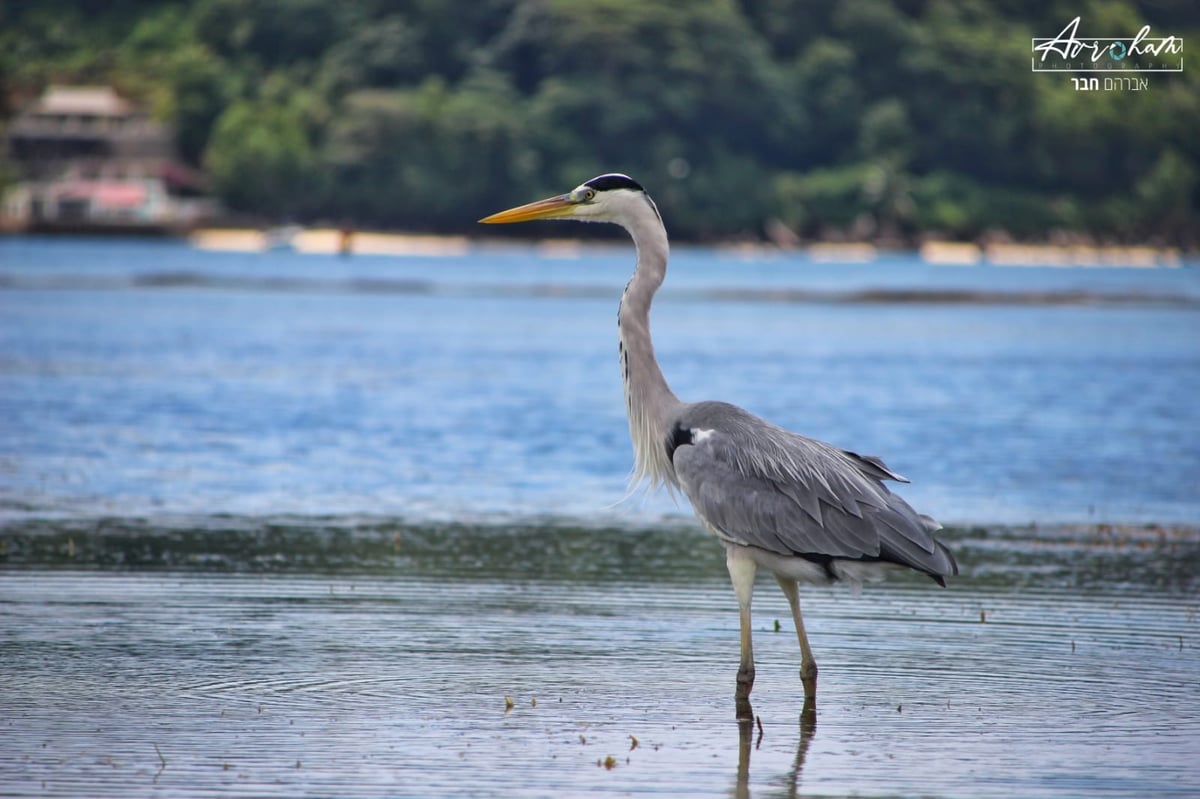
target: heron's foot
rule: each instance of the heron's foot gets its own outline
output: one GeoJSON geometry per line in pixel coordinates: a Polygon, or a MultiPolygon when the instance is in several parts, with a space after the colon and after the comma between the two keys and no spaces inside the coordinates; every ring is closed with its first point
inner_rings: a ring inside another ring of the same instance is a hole
{"type": "Polygon", "coordinates": [[[735,697],[735,718],[739,723],[746,724],[750,724],[754,719],[754,713],[751,705],[748,696],[739,695],[735,697]]]}
{"type": "Polygon", "coordinates": [[[736,698],[740,699],[744,699],[748,698],[753,686],[755,675],[754,667],[741,667],[737,673],[736,684],[736,698]]]}
{"type": "Polygon", "coordinates": [[[816,704],[815,697],[806,695],[800,715],[800,726],[802,735],[809,737],[815,733],[816,725],[816,704]]]}
{"type": "Polygon", "coordinates": [[[818,670],[815,662],[803,663],[800,672],[800,677],[804,690],[806,704],[811,701],[815,701],[818,670]]]}

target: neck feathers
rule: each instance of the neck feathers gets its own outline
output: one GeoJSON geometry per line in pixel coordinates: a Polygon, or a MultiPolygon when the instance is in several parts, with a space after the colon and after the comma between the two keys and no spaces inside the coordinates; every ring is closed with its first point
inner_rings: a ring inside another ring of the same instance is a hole
{"type": "Polygon", "coordinates": [[[622,297],[618,318],[621,362],[628,418],[635,456],[631,485],[646,483],[651,487],[664,486],[676,488],[676,479],[666,448],[669,420],[680,403],[667,383],[656,360],[650,335],[649,314],[653,296],[664,280],[669,247],[665,231],[655,212],[651,217],[639,217],[641,224],[627,225],[638,249],[637,268],[622,297]]]}

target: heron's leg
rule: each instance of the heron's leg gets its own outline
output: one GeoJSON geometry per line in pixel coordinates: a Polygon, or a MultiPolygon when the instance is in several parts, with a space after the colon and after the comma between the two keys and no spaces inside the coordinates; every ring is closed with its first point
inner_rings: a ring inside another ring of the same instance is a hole
{"type": "Polygon", "coordinates": [[[805,632],[799,601],[797,584],[795,580],[781,575],[775,575],[778,582],[790,605],[801,652],[801,665],[800,674],[807,704],[815,699],[818,669],[805,632]]]}
{"type": "Polygon", "coordinates": [[[740,640],[741,654],[737,680],[736,698],[748,698],[753,685],[755,673],[752,642],[751,613],[752,597],[757,566],[753,560],[742,555],[731,545],[727,550],[727,566],[739,606],[740,622],[740,640]]]}

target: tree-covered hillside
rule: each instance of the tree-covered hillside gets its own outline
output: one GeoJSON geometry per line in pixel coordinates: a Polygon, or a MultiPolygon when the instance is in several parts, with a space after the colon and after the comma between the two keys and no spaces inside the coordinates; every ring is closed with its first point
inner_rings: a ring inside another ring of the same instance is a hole
{"type": "Polygon", "coordinates": [[[624,170],[648,185],[677,238],[757,237],[777,221],[806,236],[917,237],[926,233],[971,238],[997,229],[1033,239],[1076,230],[1100,239],[1155,240],[1195,246],[1200,240],[1200,65],[1175,75],[1152,74],[1148,91],[1077,92],[1067,75],[1030,72],[1031,37],[1056,35],[1076,15],[1092,36],[1131,36],[1147,22],[1156,34],[1200,43],[1200,6],[1189,2],[1106,0],[673,0],[198,0],[184,3],[161,0],[19,0],[0,5],[0,113],[6,119],[50,83],[110,83],[177,127],[182,157],[207,169],[226,207],[263,217],[430,231],[468,231],[484,213],[568,188],[601,171],[624,170]]]}

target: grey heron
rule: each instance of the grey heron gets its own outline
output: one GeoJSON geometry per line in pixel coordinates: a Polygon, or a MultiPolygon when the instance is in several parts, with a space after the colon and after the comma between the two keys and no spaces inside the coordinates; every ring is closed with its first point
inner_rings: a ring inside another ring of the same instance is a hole
{"type": "Polygon", "coordinates": [[[681,490],[688,498],[698,519],[724,543],[727,567],[739,606],[741,651],[735,697],[746,702],[755,677],[751,625],[751,601],[757,569],[762,568],[774,575],[790,606],[801,653],[801,678],[807,704],[815,701],[817,666],[804,629],[797,584],[874,579],[888,568],[905,567],[927,575],[940,584],[959,571],[953,553],[931,534],[941,526],[890,491],[883,481],[908,482],[876,457],[860,455],[786,430],[723,401],[683,402],[672,392],[656,360],[649,325],[651,302],[665,278],[669,249],[667,233],[656,206],[640,184],[624,174],[609,173],[594,178],[566,193],[490,215],[480,222],[498,224],[543,219],[569,219],[620,224],[631,236],[637,252],[636,268],[622,295],[618,316],[619,350],[630,431],[635,455],[633,481],[681,490]]]}

